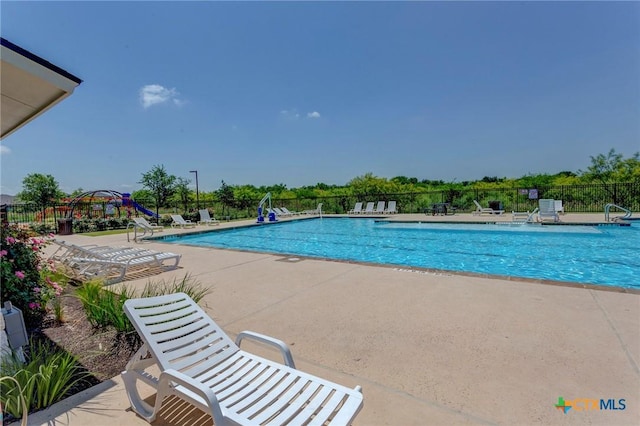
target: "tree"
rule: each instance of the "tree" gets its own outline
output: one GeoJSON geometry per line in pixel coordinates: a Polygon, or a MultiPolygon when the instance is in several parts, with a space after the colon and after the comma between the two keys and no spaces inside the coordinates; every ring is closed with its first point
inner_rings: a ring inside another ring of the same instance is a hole
{"type": "Polygon", "coordinates": [[[635,153],[629,158],[625,159],[622,154],[615,153],[615,149],[611,149],[606,156],[604,154],[600,154],[595,157],[591,156],[591,164],[586,171],[580,171],[580,177],[585,180],[590,181],[596,181],[603,184],[615,182],[640,182],[640,152],[635,153]]]}
{"type": "Polygon", "coordinates": [[[395,191],[386,191],[390,188],[386,178],[380,178],[375,176],[371,173],[366,173],[365,175],[354,178],[348,184],[352,189],[354,196],[366,198],[379,195],[380,194],[391,193],[395,191]]]}
{"type": "Polygon", "coordinates": [[[43,220],[46,216],[46,209],[51,203],[56,201],[63,195],[59,188],[58,183],[53,176],[36,173],[25,176],[23,180],[23,191],[17,194],[18,198],[24,202],[31,202],[36,204],[41,209],[43,220]]]}
{"type": "Polygon", "coordinates": [[[244,185],[239,187],[233,188],[234,199],[234,203],[238,209],[246,209],[248,217],[251,214],[250,209],[252,207],[256,207],[257,201],[260,197],[253,187],[249,185],[244,185]]]}
{"type": "Polygon", "coordinates": [[[83,188],[79,187],[70,193],[69,196],[70,198],[74,198],[85,192],[86,192],[83,188]]]}
{"type": "Polygon", "coordinates": [[[224,215],[225,206],[229,208],[234,206],[235,202],[235,198],[233,188],[225,183],[222,179],[221,187],[216,193],[217,197],[223,205],[223,210],[222,214],[224,215]]]}
{"type": "Polygon", "coordinates": [[[631,158],[625,159],[620,163],[616,169],[615,176],[616,181],[621,182],[629,182],[640,183],[640,152],[636,152],[631,158]]]}
{"type": "Polygon", "coordinates": [[[192,192],[188,187],[191,182],[191,180],[180,177],[178,177],[175,186],[175,194],[178,200],[183,206],[183,210],[185,213],[188,209],[188,205],[190,200],[190,196],[192,192]]]}
{"type": "Polygon", "coordinates": [[[588,181],[596,181],[603,184],[610,183],[613,179],[615,172],[622,162],[623,158],[622,154],[618,154],[613,147],[606,156],[604,154],[600,154],[595,157],[590,156],[591,164],[586,171],[581,171],[581,176],[588,181]]]}
{"type": "Polygon", "coordinates": [[[140,183],[152,193],[156,206],[156,213],[159,217],[159,208],[166,205],[169,198],[174,194],[176,177],[167,173],[163,165],[156,165],[148,172],[143,174],[140,183]]]}

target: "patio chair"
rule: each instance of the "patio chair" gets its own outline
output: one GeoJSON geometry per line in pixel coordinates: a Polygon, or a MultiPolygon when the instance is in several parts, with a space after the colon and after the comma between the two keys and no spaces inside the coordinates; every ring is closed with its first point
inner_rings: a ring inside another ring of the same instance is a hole
{"type": "Polygon", "coordinates": [[[73,263],[73,269],[80,275],[89,278],[99,277],[104,279],[106,284],[110,284],[123,281],[128,273],[139,273],[153,269],[158,269],[169,270],[177,268],[182,255],[167,252],[148,251],[121,253],[115,256],[108,256],[104,258],[92,256],[86,257],[74,257],[71,259],[73,263]],[[169,260],[174,262],[166,264],[164,262],[169,260]]]}
{"type": "Polygon", "coordinates": [[[363,203],[361,202],[357,202],[352,210],[349,211],[348,214],[360,214],[362,213],[362,209],[363,203]]]}
{"type": "Polygon", "coordinates": [[[303,214],[310,215],[321,215],[322,213],[322,207],[323,203],[319,203],[316,209],[306,210],[302,212],[303,214]]]}
{"type": "Polygon", "coordinates": [[[134,240],[138,240],[138,230],[144,231],[143,232],[140,238],[144,237],[149,232],[151,237],[155,231],[159,232],[164,230],[163,226],[155,224],[149,222],[143,217],[132,218],[132,222],[127,225],[127,241],[130,241],[129,232],[132,228],[134,232],[134,240]]]}
{"type": "Polygon", "coordinates": [[[189,220],[185,220],[181,215],[177,214],[173,215],[173,213],[171,216],[173,221],[171,225],[171,227],[181,227],[179,228],[195,227],[196,225],[197,224],[189,220]]]}
{"type": "Polygon", "coordinates": [[[296,369],[290,350],[284,342],[261,334],[245,331],[239,334],[234,343],[214,321],[185,293],[126,300],[124,310],[143,342],[142,346],[129,362],[121,375],[133,410],[149,422],[154,421],[166,397],[174,395],[212,416],[215,425],[306,424],[350,424],[364,404],[360,385],[351,389],[296,369]],[[249,339],[278,348],[284,359],[284,365],[241,350],[240,345],[243,339],[249,339]],[[137,386],[138,379],[157,390],[153,407],[142,399],[137,386]],[[159,369],[159,378],[153,374],[159,369]]]}
{"type": "Polygon", "coordinates": [[[559,222],[559,216],[556,210],[555,200],[551,199],[539,199],[539,205],[538,220],[541,222],[548,221],[559,222]]]}
{"type": "Polygon", "coordinates": [[[132,218],[133,223],[144,230],[148,230],[152,232],[155,231],[163,231],[164,227],[160,225],[148,222],[146,218],[142,217],[135,217],[137,218],[132,218]]]}
{"type": "Polygon", "coordinates": [[[272,208],[272,209],[276,214],[278,216],[285,217],[290,215],[286,213],[282,210],[282,209],[275,207],[272,208]]]}
{"type": "Polygon", "coordinates": [[[473,213],[474,215],[491,214],[491,215],[495,214],[502,215],[504,212],[504,210],[495,210],[492,208],[484,208],[476,201],[478,200],[473,200],[474,203],[476,207],[476,209],[473,213]]]}
{"type": "Polygon", "coordinates": [[[91,256],[106,257],[115,256],[126,253],[148,251],[147,249],[125,246],[100,246],[95,244],[83,245],[76,245],[60,240],[52,240],[58,247],[54,253],[49,258],[49,259],[63,263],[68,262],[71,258],[79,256],[91,256]]]}
{"type": "Polygon", "coordinates": [[[286,214],[291,216],[295,215],[299,215],[302,213],[288,210],[286,207],[280,207],[281,210],[286,214]]]}
{"type": "Polygon", "coordinates": [[[554,200],[554,207],[557,214],[565,214],[565,213],[562,200],[554,200]]]}
{"type": "Polygon", "coordinates": [[[365,209],[363,210],[362,214],[373,214],[374,212],[374,202],[368,202],[366,205],[365,209]]]}
{"type": "Polygon", "coordinates": [[[55,251],[51,258],[69,267],[77,276],[90,278],[97,277],[103,278],[109,284],[123,280],[127,273],[156,268],[175,269],[179,263],[182,255],[166,252],[160,252],[142,248],[126,247],[92,246],[80,246],[55,240],[53,241],[66,251],[59,255],[55,251]],[[165,265],[165,261],[173,261],[173,264],[165,265]]]}
{"type": "Polygon", "coordinates": [[[517,223],[529,223],[533,222],[533,220],[539,209],[540,208],[535,208],[532,213],[528,211],[526,212],[520,212],[512,211],[512,222],[517,223]]]}
{"type": "Polygon", "coordinates": [[[200,220],[197,224],[214,225],[219,225],[220,222],[216,219],[211,217],[209,213],[208,209],[201,209],[200,211],[199,209],[200,220]]]}
{"type": "Polygon", "coordinates": [[[387,208],[384,211],[385,214],[396,214],[397,212],[396,205],[396,201],[392,200],[393,201],[389,201],[387,208]]]}
{"type": "Polygon", "coordinates": [[[377,204],[376,208],[373,211],[374,214],[384,214],[386,201],[379,201],[377,204]]]}

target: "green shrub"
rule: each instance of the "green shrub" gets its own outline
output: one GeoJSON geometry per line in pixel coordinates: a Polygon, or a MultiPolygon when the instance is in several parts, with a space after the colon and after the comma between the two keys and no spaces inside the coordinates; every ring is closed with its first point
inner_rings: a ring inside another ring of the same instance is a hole
{"type": "Polygon", "coordinates": [[[32,223],[29,225],[31,230],[37,234],[41,235],[45,235],[51,233],[55,233],[57,230],[55,225],[51,223],[32,223]]]}
{"type": "Polygon", "coordinates": [[[15,358],[5,357],[2,363],[3,374],[14,378],[16,382],[8,380],[0,382],[0,399],[4,412],[16,418],[22,417],[23,409],[20,397],[25,397],[26,407],[29,412],[45,408],[64,398],[75,385],[89,376],[73,355],[51,345],[31,339],[28,350],[29,358],[26,364],[15,358]]]}

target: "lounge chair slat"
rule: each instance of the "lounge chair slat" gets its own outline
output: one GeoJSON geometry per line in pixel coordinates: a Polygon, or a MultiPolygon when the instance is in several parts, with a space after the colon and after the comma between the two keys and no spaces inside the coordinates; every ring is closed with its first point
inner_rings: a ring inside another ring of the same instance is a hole
{"type": "Polygon", "coordinates": [[[166,328],[173,328],[185,325],[193,322],[200,321],[204,318],[201,313],[191,307],[190,307],[170,312],[159,313],[154,315],[145,315],[142,319],[147,326],[151,326],[155,325],[162,326],[166,328]],[[184,322],[186,319],[187,323],[184,322]]]}
{"type": "MultiPolygon", "coordinates": [[[[331,397],[323,406],[322,410],[316,414],[309,424],[310,425],[321,425],[325,423],[335,412],[337,408],[343,401],[345,395],[341,392],[335,392],[331,397]]],[[[337,425],[341,423],[336,422],[337,425]]]]}
{"type": "Polygon", "coordinates": [[[301,412],[308,403],[313,400],[313,395],[317,392],[320,387],[320,384],[309,382],[302,392],[297,395],[294,395],[289,402],[276,417],[270,420],[274,424],[284,424],[290,422],[292,418],[295,418],[297,414],[301,412]]]}
{"type": "Polygon", "coordinates": [[[262,424],[268,420],[281,410],[285,408],[291,401],[303,388],[308,382],[305,380],[289,375],[276,386],[269,390],[269,392],[263,394],[262,398],[253,405],[250,409],[243,413],[249,417],[253,423],[262,424]]]}
{"type": "Polygon", "coordinates": [[[242,390],[250,386],[255,389],[262,382],[268,379],[271,375],[268,366],[256,364],[255,362],[247,362],[241,370],[234,371],[234,375],[232,380],[226,380],[225,387],[219,387],[216,393],[221,401],[223,401],[231,396],[236,395],[242,390]],[[263,376],[264,376],[262,380],[258,379],[263,376]]]}
{"type": "Polygon", "coordinates": [[[221,348],[228,345],[230,341],[224,338],[225,337],[215,330],[213,330],[209,327],[203,327],[203,328],[191,334],[187,335],[171,340],[166,341],[158,345],[159,349],[164,352],[168,352],[186,346],[215,346],[221,348]]]}
{"type": "Polygon", "coordinates": [[[205,348],[179,358],[175,357],[173,353],[163,353],[168,359],[168,361],[170,368],[183,372],[191,377],[195,377],[210,369],[212,365],[210,358],[221,357],[220,352],[216,347],[205,347],[205,348]]]}
{"type": "Polygon", "coordinates": [[[155,306],[151,307],[137,308],[143,318],[155,316],[160,314],[188,309],[191,305],[188,301],[184,300],[185,301],[179,301],[175,303],[168,305],[155,306]]]}
{"type": "Polygon", "coordinates": [[[286,376],[287,372],[280,370],[275,371],[267,370],[262,370],[262,372],[271,374],[266,381],[261,382],[258,386],[254,387],[246,386],[233,395],[225,399],[223,399],[226,405],[233,406],[233,410],[241,411],[245,408],[253,404],[255,401],[260,399],[265,391],[271,389],[276,385],[286,376]]]}
{"type": "Polygon", "coordinates": [[[319,390],[316,395],[314,395],[312,400],[309,401],[302,411],[299,412],[296,416],[296,418],[301,420],[301,422],[306,420],[312,418],[316,412],[322,408],[325,401],[330,395],[333,389],[327,386],[322,386],[319,390]]]}
{"type": "MultiPolygon", "coordinates": [[[[200,339],[191,341],[187,341],[183,343],[176,343],[174,348],[169,347],[168,345],[164,345],[166,349],[162,352],[171,360],[185,357],[196,352],[217,354],[222,351],[228,346],[228,343],[218,337],[217,339],[215,335],[205,335],[200,339]]],[[[216,355],[207,355],[210,357],[216,355]]]]}

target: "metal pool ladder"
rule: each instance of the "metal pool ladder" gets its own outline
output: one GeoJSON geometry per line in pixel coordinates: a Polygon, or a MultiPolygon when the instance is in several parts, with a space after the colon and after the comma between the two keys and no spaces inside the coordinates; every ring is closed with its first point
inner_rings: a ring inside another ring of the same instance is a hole
{"type": "Polygon", "coordinates": [[[625,212],[624,216],[618,216],[613,218],[613,220],[626,219],[630,218],[632,214],[631,210],[622,207],[614,204],[613,203],[609,203],[605,205],[605,221],[610,221],[610,210],[612,207],[621,210],[625,212]]]}

